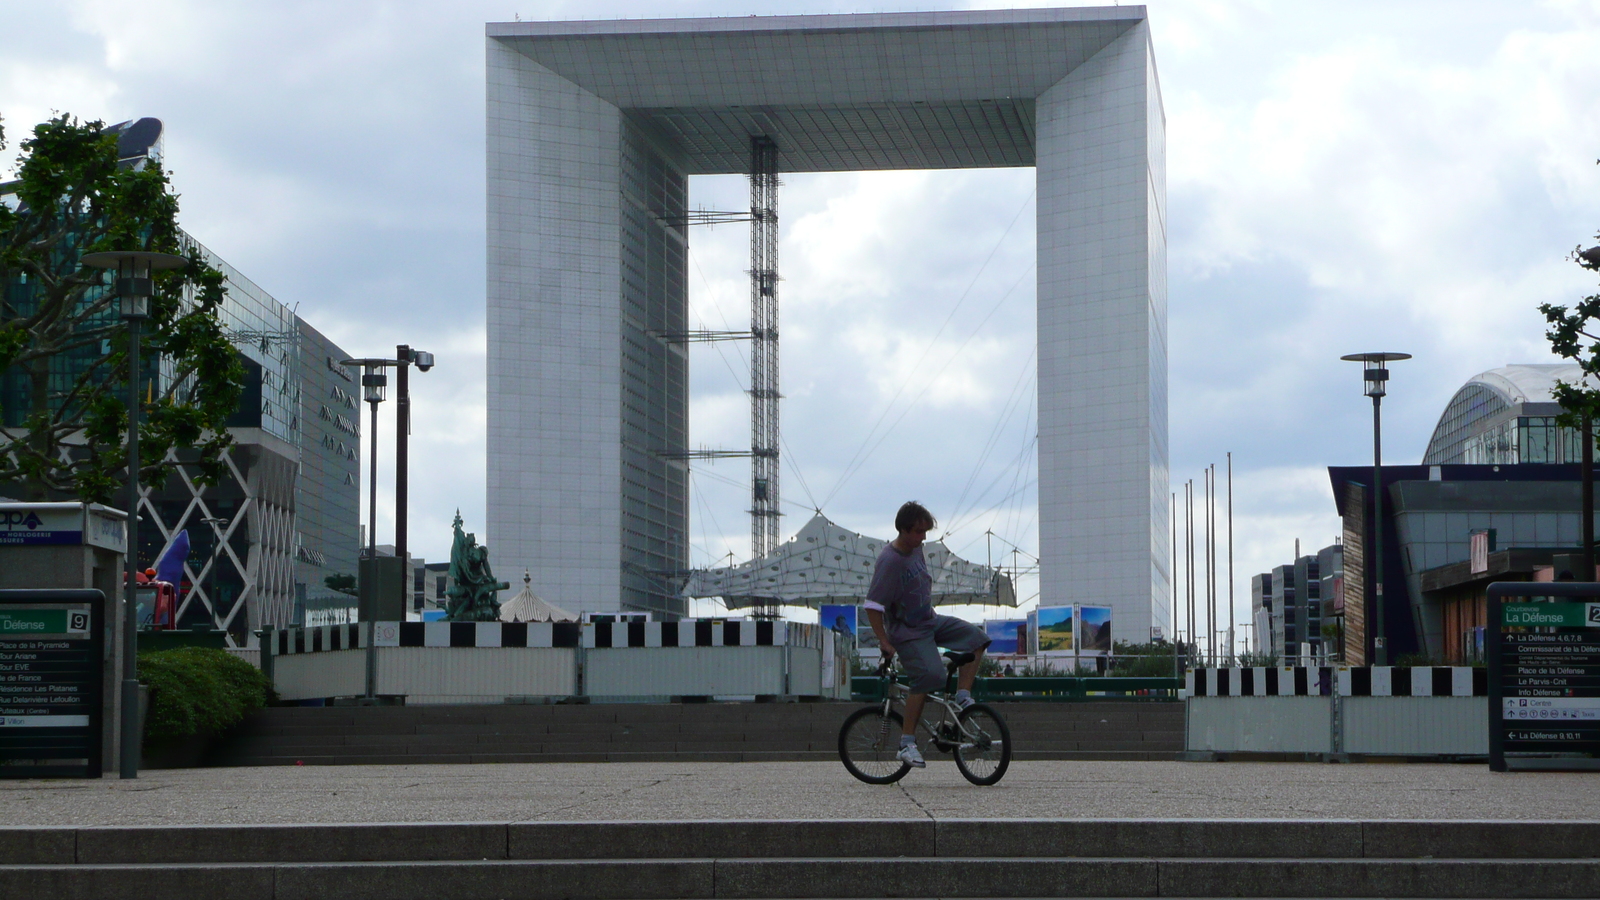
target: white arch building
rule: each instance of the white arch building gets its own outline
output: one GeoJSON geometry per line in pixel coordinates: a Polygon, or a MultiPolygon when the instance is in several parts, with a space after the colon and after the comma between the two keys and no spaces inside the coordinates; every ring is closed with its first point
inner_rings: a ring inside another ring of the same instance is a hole
{"type": "Polygon", "coordinates": [[[687,356],[653,334],[685,330],[686,195],[690,175],[748,173],[753,135],[777,141],[780,172],[1030,166],[1037,172],[1039,482],[1042,601],[1111,604],[1123,635],[1139,639],[1146,624],[1170,628],[1168,515],[1164,116],[1145,9],[1132,7],[785,17],[505,23],[487,25],[488,427],[488,538],[501,568],[528,568],[538,594],[567,609],[681,611],[662,573],[687,567],[687,469],[668,455],[687,448],[687,356]]]}

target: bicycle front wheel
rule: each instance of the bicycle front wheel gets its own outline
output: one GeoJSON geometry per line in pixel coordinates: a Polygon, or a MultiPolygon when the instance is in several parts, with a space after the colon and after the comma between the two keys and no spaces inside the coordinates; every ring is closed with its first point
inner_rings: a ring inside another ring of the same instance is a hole
{"type": "Polygon", "coordinates": [[[838,747],[841,760],[848,771],[859,780],[871,784],[888,784],[898,781],[909,771],[910,765],[897,758],[904,719],[900,713],[891,711],[886,717],[880,704],[858,710],[846,720],[839,734],[838,747]]]}
{"type": "Polygon", "coordinates": [[[1011,757],[1011,740],[1008,727],[999,713],[987,705],[979,703],[962,710],[958,717],[961,734],[960,743],[953,751],[954,759],[963,776],[973,784],[992,785],[1000,781],[1008,768],[1011,757]]]}

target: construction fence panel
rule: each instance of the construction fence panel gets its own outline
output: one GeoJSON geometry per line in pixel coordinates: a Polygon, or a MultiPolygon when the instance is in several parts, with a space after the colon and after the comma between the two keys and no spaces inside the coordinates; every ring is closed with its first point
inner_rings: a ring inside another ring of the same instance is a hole
{"type": "Polygon", "coordinates": [[[1187,750],[1213,752],[1292,753],[1332,753],[1330,723],[1332,697],[1294,696],[1199,696],[1188,699],[1187,750]]]}

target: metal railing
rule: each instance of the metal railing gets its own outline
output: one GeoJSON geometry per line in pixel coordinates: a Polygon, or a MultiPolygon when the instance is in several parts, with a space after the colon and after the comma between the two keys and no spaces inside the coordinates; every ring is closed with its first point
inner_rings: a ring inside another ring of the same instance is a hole
{"type": "MultiPolygon", "coordinates": [[[[1176,701],[1185,682],[1181,678],[1154,677],[1002,676],[976,678],[973,692],[974,698],[980,701],[1067,702],[1097,701],[1101,700],[1176,701]]],[[[852,699],[861,702],[874,702],[882,699],[883,680],[876,676],[855,676],[852,680],[852,699]]]]}

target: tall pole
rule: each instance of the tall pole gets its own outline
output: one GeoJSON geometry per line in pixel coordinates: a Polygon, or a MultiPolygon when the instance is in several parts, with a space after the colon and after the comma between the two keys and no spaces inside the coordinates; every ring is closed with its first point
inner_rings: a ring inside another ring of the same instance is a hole
{"type": "Polygon", "coordinates": [[[117,271],[112,290],[119,300],[120,316],[129,326],[128,369],[127,538],[121,650],[123,654],[118,750],[120,777],[127,779],[137,778],[142,736],[138,712],[137,647],[138,614],[136,593],[139,545],[140,466],[139,435],[141,358],[140,347],[142,320],[149,315],[149,304],[154,291],[153,271],[182,269],[189,261],[181,256],[158,252],[134,250],[130,251],[100,251],[81,255],[80,264],[117,271]]]}
{"type": "Polygon", "coordinates": [[[376,560],[376,530],[377,470],[376,466],[378,429],[378,402],[371,402],[370,426],[371,430],[370,440],[369,479],[370,488],[369,500],[368,557],[376,560]]]}
{"type": "Polygon", "coordinates": [[[1189,643],[1198,651],[1196,608],[1194,566],[1195,558],[1194,511],[1194,501],[1193,482],[1190,478],[1186,484],[1186,575],[1188,626],[1189,643]]]}
{"type": "Polygon", "coordinates": [[[1231,660],[1235,652],[1235,608],[1233,558],[1233,518],[1231,464],[1231,450],[1227,455],[1227,533],[1228,537],[1227,580],[1229,599],[1228,653],[1231,660]]]}
{"type": "Polygon", "coordinates": [[[123,677],[121,689],[120,778],[137,779],[142,736],[138,721],[139,713],[137,667],[137,633],[138,623],[136,591],[139,541],[140,461],[139,445],[141,317],[128,317],[129,334],[128,455],[128,489],[129,493],[124,618],[124,644],[123,677]]]}
{"type": "Polygon", "coordinates": [[[1216,476],[1215,467],[1212,463],[1207,469],[1207,536],[1208,556],[1207,563],[1208,625],[1210,654],[1215,666],[1217,656],[1216,642],[1217,604],[1218,595],[1216,581],[1216,476]]]}
{"type": "Polygon", "coordinates": [[[1375,602],[1374,607],[1375,620],[1374,635],[1374,665],[1388,666],[1388,649],[1386,641],[1383,554],[1383,531],[1382,508],[1383,493],[1381,467],[1381,395],[1373,395],[1374,444],[1373,523],[1374,545],[1373,549],[1375,602]]]}
{"type": "Polygon", "coordinates": [[[1200,546],[1201,562],[1200,606],[1206,615],[1207,627],[1204,633],[1207,637],[1206,654],[1208,661],[1214,656],[1212,651],[1213,637],[1211,633],[1214,622],[1210,607],[1211,601],[1209,585],[1210,581],[1210,555],[1211,531],[1209,525],[1210,494],[1209,469],[1202,468],[1202,475],[1200,517],[1202,527],[1207,528],[1200,546]]]}
{"type": "Polygon", "coordinates": [[[1171,491],[1171,514],[1170,518],[1171,534],[1170,544],[1172,561],[1169,580],[1169,608],[1171,612],[1170,626],[1172,630],[1174,673],[1174,678],[1181,677],[1178,653],[1180,645],[1179,614],[1177,583],[1178,557],[1176,511],[1176,493],[1171,491]]]}
{"type": "Polygon", "coordinates": [[[376,620],[377,598],[376,589],[379,583],[376,547],[377,446],[378,430],[378,401],[371,401],[371,428],[369,465],[370,473],[368,573],[372,576],[375,583],[366,589],[369,600],[369,618],[366,624],[365,683],[365,697],[369,703],[376,701],[376,620]]]}
{"type": "Polygon", "coordinates": [[[1594,531],[1594,454],[1595,444],[1590,415],[1585,414],[1582,419],[1582,508],[1583,520],[1581,524],[1582,556],[1585,572],[1579,581],[1593,581],[1597,578],[1595,574],[1594,531]]]}
{"type": "Polygon", "coordinates": [[[399,559],[402,573],[401,586],[402,610],[411,609],[413,587],[410,568],[407,561],[408,489],[408,437],[410,432],[408,378],[411,347],[398,344],[396,358],[397,419],[396,468],[395,556],[399,559]]]}

